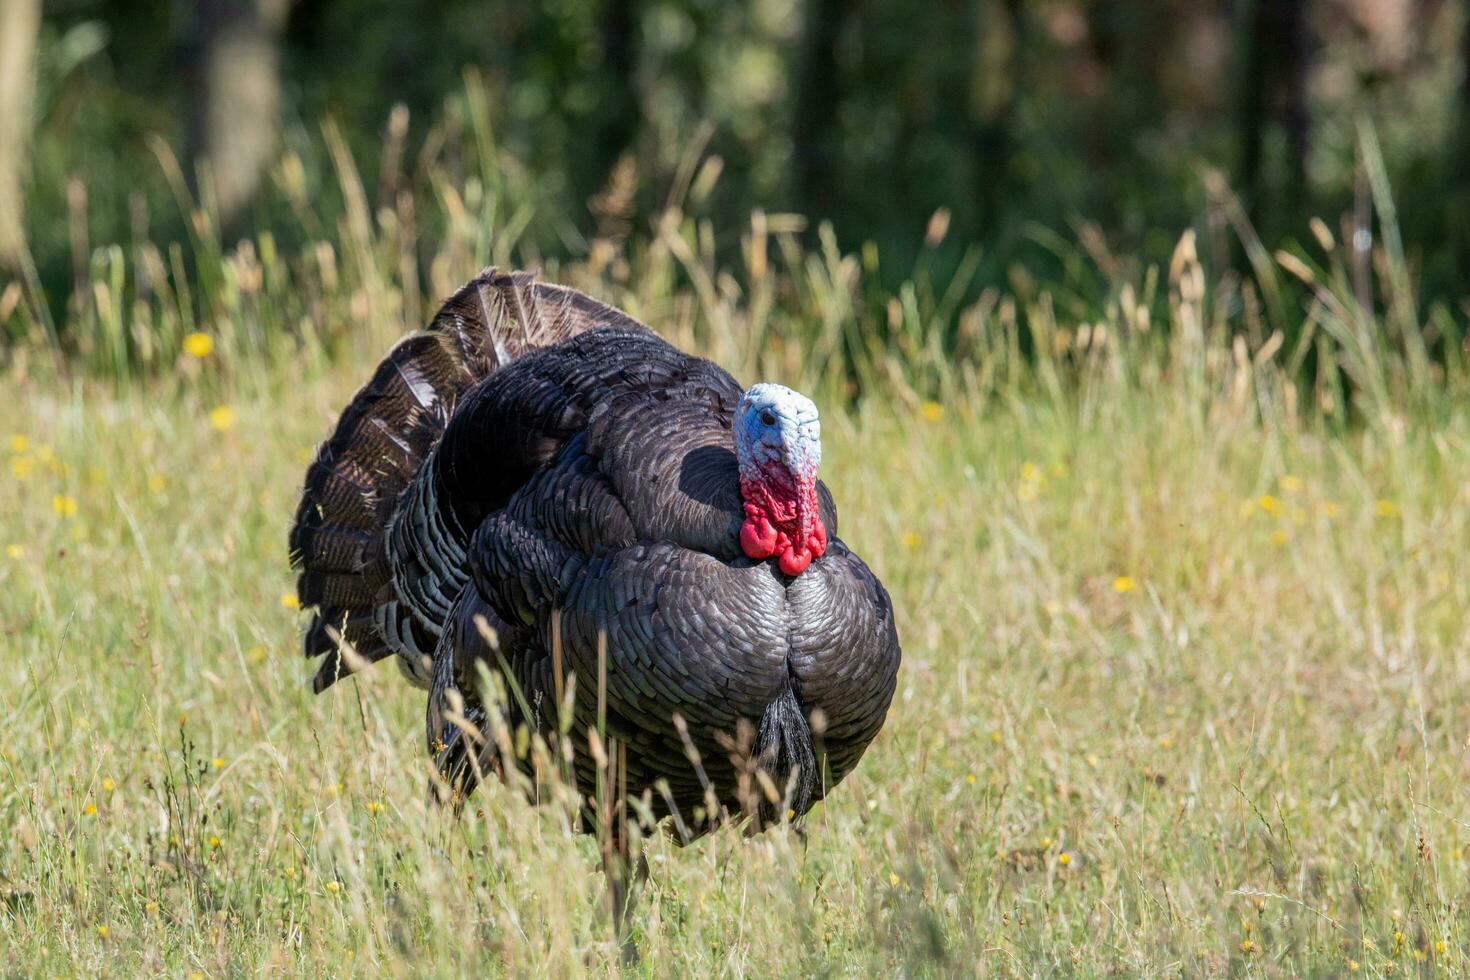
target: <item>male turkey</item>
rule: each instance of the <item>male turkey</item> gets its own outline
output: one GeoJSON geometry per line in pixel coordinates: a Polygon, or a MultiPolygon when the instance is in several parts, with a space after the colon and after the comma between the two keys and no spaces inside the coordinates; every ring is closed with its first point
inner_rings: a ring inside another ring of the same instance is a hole
{"type": "Polygon", "coordinates": [[[629,317],[574,291],[491,269],[454,294],[424,332],[398,344],[348,406],[309,469],[289,543],[302,606],[316,608],[304,641],[307,657],[323,657],[313,685],[321,691],[362,664],[395,654],[407,678],[429,690],[427,740],[449,785],[468,793],[479,774],[532,765],[492,731],[571,732],[577,789],[592,799],[606,745],[617,745],[619,791],[701,833],[723,811],[749,810],[755,783],[758,824],[803,813],[851,770],[881,727],[894,689],[900,654],[889,596],[867,566],[839,539],[835,507],[817,472],[821,451],[817,409],[806,397],[776,384],[758,384],[744,391],[717,365],[681,352],[629,317]],[[495,704],[480,683],[483,668],[502,673],[508,693],[495,704]]]}

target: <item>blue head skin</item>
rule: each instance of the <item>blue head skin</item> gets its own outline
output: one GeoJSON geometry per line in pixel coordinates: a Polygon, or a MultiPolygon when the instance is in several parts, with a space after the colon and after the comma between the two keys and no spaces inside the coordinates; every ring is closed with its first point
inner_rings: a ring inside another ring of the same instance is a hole
{"type": "Polygon", "coordinates": [[[761,382],[746,390],[736,411],[734,436],[746,516],[741,532],[741,547],[748,556],[757,560],[777,555],[782,572],[796,576],[825,551],[827,539],[817,508],[816,479],[821,459],[820,424],[817,408],[810,399],[782,385],[761,382]]]}

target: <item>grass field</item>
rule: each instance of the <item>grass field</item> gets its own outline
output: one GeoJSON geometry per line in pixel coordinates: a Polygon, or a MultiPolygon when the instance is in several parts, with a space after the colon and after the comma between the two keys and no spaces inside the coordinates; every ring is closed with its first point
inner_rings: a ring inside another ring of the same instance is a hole
{"type": "MultiPolygon", "coordinates": [[[[763,294],[735,291],[674,250],[694,288],[639,305],[674,280],[642,273],[614,298],[753,380],[757,372],[807,385],[824,409],[824,474],[841,506],[843,535],[891,589],[906,657],[887,726],[858,769],[807,822],[805,840],[784,829],[751,840],[729,831],[685,849],[658,839],[633,925],[644,975],[1459,974],[1470,968],[1470,833],[1466,789],[1470,719],[1470,414],[1464,370],[1426,366],[1393,317],[1355,316],[1326,272],[1316,338],[1294,350],[1269,329],[1233,343],[1216,321],[1188,242],[1164,277],[1169,321],[1150,324],[1123,289],[1102,321],[1057,323],[1030,311],[1032,358],[1021,358],[1009,299],[972,310],[973,350],[950,363],[918,332],[906,341],[910,296],[889,311],[895,346],[868,359],[867,397],[850,402],[827,365],[803,355],[837,349],[845,319],[832,300],[848,260],[807,258],[788,320],[818,322],[814,347],[747,329],[763,294]],[[1300,381],[1303,358],[1341,366],[1351,390],[1300,381]]],[[[314,698],[300,657],[284,542],[299,480],[315,443],[415,304],[378,318],[373,292],[323,300],[379,325],[336,345],[249,351],[245,331],[188,339],[180,317],[152,380],[82,381],[36,355],[12,360],[0,415],[0,919],[8,975],[610,973],[619,971],[593,840],[569,834],[564,815],[491,788],[459,822],[426,805],[421,697],[388,667],[314,698]]],[[[108,304],[97,299],[95,358],[107,362],[108,304]]]]}

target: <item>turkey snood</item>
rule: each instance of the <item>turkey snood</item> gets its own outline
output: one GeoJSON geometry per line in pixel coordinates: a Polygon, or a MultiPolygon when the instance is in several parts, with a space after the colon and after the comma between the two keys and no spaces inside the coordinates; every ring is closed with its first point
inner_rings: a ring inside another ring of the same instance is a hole
{"type": "Polygon", "coordinates": [[[821,457],[820,424],[816,407],[810,399],[782,385],[763,383],[747,388],[737,408],[734,432],[745,518],[740,531],[740,544],[745,555],[759,561],[776,555],[781,572],[796,577],[827,550],[827,534],[818,510],[816,479],[821,457]]]}

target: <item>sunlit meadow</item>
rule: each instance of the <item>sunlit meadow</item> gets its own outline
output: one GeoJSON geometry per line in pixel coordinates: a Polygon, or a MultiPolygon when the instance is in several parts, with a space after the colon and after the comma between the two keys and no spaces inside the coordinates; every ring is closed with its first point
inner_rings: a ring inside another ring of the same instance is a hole
{"type": "MultiPolygon", "coordinates": [[[[595,241],[585,262],[547,268],[738,371],[804,385],[824,410],[824,471],[842,510],[842,532],[891,589],[906,657],[888,724],[856,772],[804,824],[750,839],[731,829],[686,848],[653,834],[649,878],[631,919],[640,962],[624,967],[606,911],[595,841],[571,833],[564,810],[529,808],[514,792],[488,787],[458,821],[427,804],[422,698],[387,665],[318,697],[309,692],[284,541],[300,478],[314,445],[388,343],[432,308],[387,213],[358,211],[290,262],[265,237],[228,250],[210,244],[203,210],[194,280],[163,252],[98,253],[89,294],[70,314],[89,327],[80,351],[100,372],[58,368],[47,313],[17,288],[0,301],[32,334],[0,380],[0,921],[7,974],[216,976],[271,972],[330,974],[965,975],[1459,974],[1470,966],[1467,737],[1470,733],[1470,388],[1454,338],[1432,364],[1414,339],[1452,324],[1414,312],[1392,242],[1379,259],[1384,315],[1360,308],[1343,247],[1323,225],[1309,253],[1255,257],[1261,282],[1298,281],[1311,301],[1306,329],[1287,337],[1271,317],[1280,299],[1206,272],[1187,234],[1169,268],[1099,276],[1095,316],[1070,318],[1044,289],[964,307],[921,278],[877,304],[862,291],[877,255],[844,256],[827,237],[808,250],[795,217],[755,216],[734,267],[717,266],[708,229],[676,207],[638,246],[595,241]]],[[[474,187],[444,192],[452,229],[423,277],[444,293],[483,262],[525,260],[474,187]]]]}

